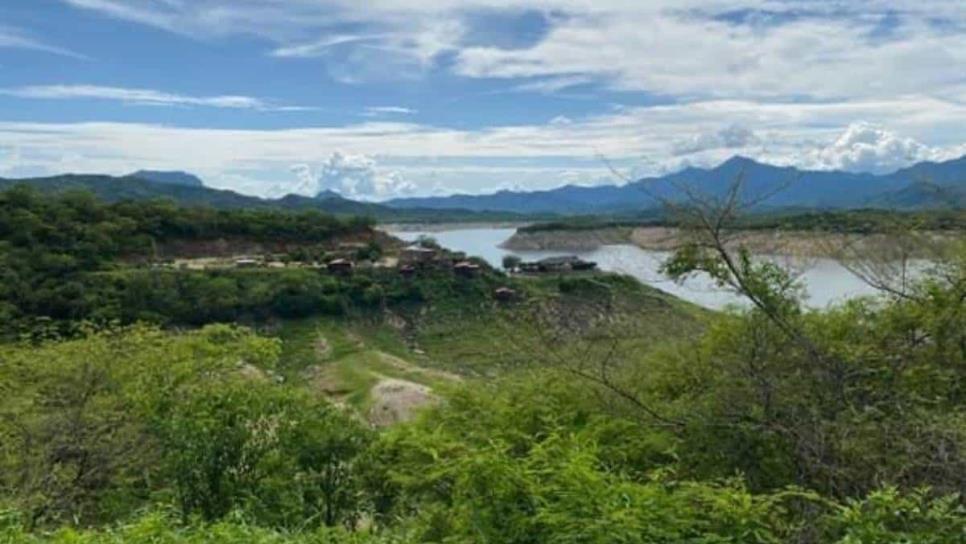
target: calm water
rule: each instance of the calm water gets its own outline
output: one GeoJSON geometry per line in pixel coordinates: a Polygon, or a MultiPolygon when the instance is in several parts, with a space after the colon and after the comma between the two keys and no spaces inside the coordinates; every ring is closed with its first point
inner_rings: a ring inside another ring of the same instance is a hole
{"type": "MultiPolygon", "coordinates": [[[[692,302],[710,308],[719,309],[731,304],[744,304],[743,300],[730,293],[718,288],[705,276],[693,277],[680,286],[659,273],[660,264],[669,256],[667,252],[645,250],[631,245],[616,245],[604,246],[592,251],[511,251],[498,247],[516,231],[512,228],[467,228],[431,232],[417,231],[389,231],[395,236],[408,241],[414,241],[424,235],[434,237],[443,247],[481,257],[497,268],[501,266],[503,257],[509,254],[516,255],[527,261],[537,260],[548,256],[577,255],[583,259],[596,262],[602,270],[631,275],[641,281],[692,302]]],[[[800,274],[809,295],[808,304],[813,307],[823,307],[855,296],[876,294],[874,290],[835,261],[823,258],[800,260],[775,256],[771,257],[800,274]]]]}

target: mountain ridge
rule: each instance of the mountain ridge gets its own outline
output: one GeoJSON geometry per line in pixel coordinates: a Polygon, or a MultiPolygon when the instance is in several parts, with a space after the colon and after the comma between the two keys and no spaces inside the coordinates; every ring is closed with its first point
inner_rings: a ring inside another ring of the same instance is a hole
{"type": "Polygon", "coordinates": [[[732,182],[741,174],[743,185],[743,199],[750,201],[769,196],[761,205],[774,208],[809,207],[825,209],[891,206],[900,201],[906,207],[934,206],[943,204],[936,193],[948,192],[952,206],[966,206],[966,156],[942,162],[921,162],[888,174],[855,173],[843,171],[804,170],[789,166],[768,165],[737,154],[713,168],[690,167],[664,176],[644,178],[622,185],[578,186],[572,185],[537,191],[504,191],[483,195],[458,194],[441,197],[421,197],[394,199],[382,203],[388,206],[403,209],[410,207],[445,209],[453,207],[478,211],[501,211],[519,213],[560,213],[564,214],[621,213],[657,207],[665,200],[680,200],[688,196],[683,187],[705,196],[722,197],[732,182]],[[915,186],[924,187],[924,183],[934,186],[936,191],[919,199],[913,198],[916,192],[909,189],[915,186]],[[905,197],[899,199],[895,193],[904,192],[905,197]]]}
{"type": "Polygon", "coordinates": [[[168,171],[146,170],[142,169],[123,177],[136,178],[156,183],[197,187],[204,187],[206,186],[198,176],[184,171],[168,171]]]}

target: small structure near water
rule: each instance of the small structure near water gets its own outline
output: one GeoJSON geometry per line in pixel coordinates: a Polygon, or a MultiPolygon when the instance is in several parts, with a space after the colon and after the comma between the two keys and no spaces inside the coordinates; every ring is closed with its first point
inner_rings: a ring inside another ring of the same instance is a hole
{"type": "Polygon", "coordinates": [[[517,292],[513,289],[505,286],[497,288],[494,292],[494,296],[498,301],[505,302],[509,302],[517,298],[517,292]]]}
{"type": "Polygon", "coordinates": [[[526,273],[553,273],[577,271],[591,271],[596,269],[598,263],[590,261],[586,261],[576,256],[558,256],[556,257],[550,257],[534,262],[526,262],[519,265],[520,271],[526,273]]]}
{"type": "Polygon", "coordinates": [[[453,270],[458,276],[465,277],[475,277],[479,273],[481,268],[479,264],[464,260],[453,265],[453,270]]]}
{"type": "Polygon", "coordinates": [[[352,274],[354,266],[352,262],[346,259],[336,259],[327,263],[327,269],[330,273],[342,275],[352,274]]]}
{"type": "Polygon", "coordinates": [[[399,260],[400,264],[415,265],[421,265],[431,263],[436,259],[438,253],[437,249],[429,248],[418,244],[414,244],[401,249],[399,260]]]}

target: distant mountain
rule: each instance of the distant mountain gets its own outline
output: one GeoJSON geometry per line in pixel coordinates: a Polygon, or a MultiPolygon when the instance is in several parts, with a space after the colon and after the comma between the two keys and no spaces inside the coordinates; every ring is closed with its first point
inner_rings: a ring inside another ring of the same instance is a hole
{"type": "MultiPolygon", "coordinates": [[[[621,186],[611,185],[585,187],[572,185],[550,190],[527,192],[504,191],[487,195],[456,195],[441,197],[395,199],[384,203],[397,209],[417,208],[445,209],[458,208],[477,211],[500,211],[524,214],[541,213],[576,214],[615,214],[635,212],[660,206],[662,200],[680,201],[692,194],[704,197],[722,197],[737,178],[742,177],[742,198],[746,201],[760,201],[760,208],[790,208],[794,207],[834,209],[868,207],[932,207],[941,204],[941,194],[956,195],[966,192],[966,157],[941,163],[923,162],[887,175],[879,175],[833,171],[813,171],[763,164],[748,158],[737,156],[712,169],[690,168],[666,176],[647,178],[621,186]],[[929,184],[936,190],[927,192],[924,184],[929,184]]],[[[955,205],[959,197],[951,196],[951,204],[955,205]]]]}
{"type": "Polygon", "coordinates": [[[0,179],[0,191],[22,184],[46,193],[61,193],[74,190],[89,191],[99,199],[110,202],[129,200],[168,199],[185,206],[204,206],[227,209],[243,208],[293,210],[315,210],[332,214],[348,216],[368,216],[384,222],[400,221],[433,222],[460,221],[505,221],[520,220],[520,216],[504,213],[483,213],[457,209],[444,211],[423,208],[397,209],[376,203],[360,202],[344,198],[336,193],[328,193],[315,198],[291,194],[278,199],[267,199],[201,186],[149,181],[137,176],[114,177],[103,175],[88,175],[67,174],[58,176],[20,179],[0,179]]]}
{"type": "Polygon", "coordinates": [[[189,173],[178,171],[162,171],[140,170],[127,176],[157,183],[195,187],[205,187],[201,179],[194,175],[189,173]]]}

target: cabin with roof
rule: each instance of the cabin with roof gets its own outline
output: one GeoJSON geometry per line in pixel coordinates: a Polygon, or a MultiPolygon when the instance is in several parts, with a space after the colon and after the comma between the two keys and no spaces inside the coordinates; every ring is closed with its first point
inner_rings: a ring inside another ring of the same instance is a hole
{"type": "Polygon", "coordinates": [[[430,263],[434,261],[438,254],[438,250],[417,244],[413,244],[402,249],[400,253],[399,260],[400,264],[415,265],[421,265],[430,263]]]}
{"type": "Polygon", "coordinates": [[[464,260],[457,263],[453,266],[454,272],[459,276],[468,278],[477,276],[479,273],[481,268],[479,264],[464,260]]]}
{"type": "Polygon", "coordinates": [[[494,292],[494,298],[499,301],[504,302],[508,302],[513,300],[517,298],[517,291],[509,287],[504,286],[497,288],[494,292]]]}
{"type": "Polygon", "coordinates": [[[336,259],[327,263],[327,270],[331,273],[341,275],[351,274],[355,265],[349,260],[339,258],[341,259],[336,259]]]}

